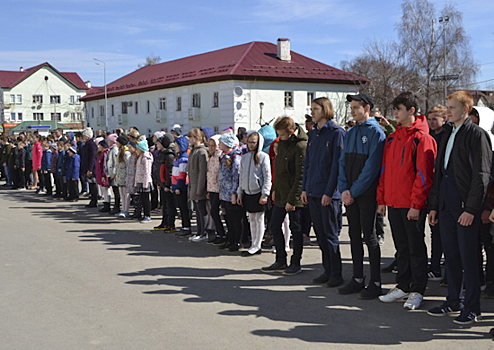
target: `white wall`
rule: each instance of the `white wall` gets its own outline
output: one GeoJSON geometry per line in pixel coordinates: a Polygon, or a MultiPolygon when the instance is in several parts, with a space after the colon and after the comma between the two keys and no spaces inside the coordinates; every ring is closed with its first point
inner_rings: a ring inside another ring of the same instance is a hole
{"type": "Polygon", "coordinates": [[[11,106],[4,109],[4,121],[11,121],[11,113],[16,113],[16,118],[15,122],[20,122],[18,119],[18,113],[22,113],[22,121],[33,121],[33,113],[44,113],[44,120],[51,120],[51,113],[61,113],[62,122],[70,123],[70,113],[81,113],[84,118],[84,104],[70,104],[70,96],[85,96],[86,91],[77,89],[54,71],[48,67],[42,67],[26,79],[11,89],[4,89],[3,93],[4,99],[4,103],[11,106]],[[43,95],[43,105],[37,105],[33,103],[33,95],[43,95]],[[17,100],[17,95],[22,95],[22,103],[11,104],[10,95],[15,95],[17,100]],[[50,104],[50,95],[59,95],[61,99],[59,104],[50,104]],[[46,81],[45,77],[49,78],[46,81]]]}
{"type": "MultiPolygon", "coordinates": [[[[127,130],[130,126],[137,126],[142,134],[150,134],[157,130],[164,129],[170,130],[174,124],[180,124],[184,133],[194,127],[211,127],[221,131],[230,126],[237,128],[241,126],[250,129],[259,129],[260,108],[259,103],[264,102],[263,115],[263,122],[285,115],[291,116],[299,123],[303,124],[305,120],[304,115],[310,112],[310,108],[307,104],[307,92],[314,92],[316,97],[328,97],[333,102],[337,120],[343,120],[345,111],[345,98],[347,93],[354,93],[358,91],[356,86],[346,85],[273,82],[231,81],[207,83],[108,98],[108,131],[120,127],[127,130]],[[201,108],[194,111],[200,116],[193,121],[189,116],[189,110],[192,106],[192,96],[198,92],[201,96],[201,108]],[[159,109],[159,97],[167,97],[167,109],[164,113],[166,120],[162,122],[156,122],[156,113],[159,109]],[[284,101],[284,91],[294,91],[294,108],[285,108],[284,101]],[[121,107],[122,101],[132,101],[132,106],[128,108],[127,115],[122,114],[121,107]],[[213,107],[213,92],[219,92],[219,107],[213,107]],[[177,111],[176,100],[179,95],[182,99],[182,111],[177,111]],[[242,94],[237,96],[234,91],[236,87],[242,87],[242,94]],[[150,101],[150,110],[147,114],[147,101],[150,101]],[[114,105],[114,116],[111,115],[111,105],[114,105]],[[138,103],[138,112],[134,111],[136,102],[138,103]]],[[[105,117],[100,117],[100,106],[105,106],[105,99],[86,102],[86,114],[89,125],[95,129],[106,129],[105,117]],[[92,108],[94,108],[94,119],[92,115],[92,108]]]]}

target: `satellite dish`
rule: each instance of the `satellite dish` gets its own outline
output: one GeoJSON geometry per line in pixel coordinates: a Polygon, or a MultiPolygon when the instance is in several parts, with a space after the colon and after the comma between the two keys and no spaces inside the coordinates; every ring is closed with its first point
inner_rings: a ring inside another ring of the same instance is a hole
{"type": "Polygon", "coordinates": [[[238,110],[242,109],[242,101],[241,103],[240,101],[236,103],[236,109],[238,110]]]}
{"type": "Polygon", "coordinates": [[[236,86],[234,89],[234,93],[236,97],[238,97],[242,96],[243,92],[243,88],[239,86],[236,86]]]}

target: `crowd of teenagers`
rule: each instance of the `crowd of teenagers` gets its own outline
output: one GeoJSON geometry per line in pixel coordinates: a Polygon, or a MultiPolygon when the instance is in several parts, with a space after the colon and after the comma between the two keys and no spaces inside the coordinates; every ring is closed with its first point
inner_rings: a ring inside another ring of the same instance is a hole
{"type": "Polygon", "coordinates": [[[159,131],[149,138],[140,135],[137,127],[105,134],[88,128],[81,133],[63,135],[59,128],[46,138],[34,133],[2,137],[2,163],[7,187],[22,190],[29,189],[60,200],[77,201],[81,195],[89,198],[88,208],[98,207],[98,201],[103,200],[99,210],[122,218],[136,219],[143,223],[151,221],[151,211],[161,211],[162,221],[153,229],[187,238],[193,242],[205,241],[246,257],[261,254],[262,248],[274,246],[275,260],[272,265],[260,268],[263,272],[293,275],[302,271],[303,246],[312,226],[322,255],[322,274],[312,281],[336,289],[340,295],[356,294],[362,300],[378,299],[385,303],[401,301],[406,310],[421,308],[428,281],[440,281],[447,286],[448,295],[445,302],[427,311],[430,316],[455,315],[454,323],[469,324],[481,318],[481,297],[494,298],[494,248],[491,227],[494,220],[493,149],[491,142],[492,119],[487,130],[477,125],[483,118],[473,107],[473,98],[466,91],[457,91],[448,96],[447,106],[437,105],[424,115],[420,114],[416,97],[410,92],[401,93],[393,101],[396,128],[375,111],[372,99],[368,94],[347,95],[353,121],[343,129],[334,122],[334,111],[330,100],[323,97],[314,99],[304,129],[287,116],[279,117],[272,126],[266,124],[258,130],[239,129],[237,136],[231,127],[216,135],[211,128],[193,128],[185,136],[178,124],[168,133],[159,131]],[[396,286],[385,294],[381,287],[381,251],[383,219],[387,214],[396,251],[395,260],[387,269],[396,270],[396,286]],[[352,276],[344,282],[339,243],[344,204],[346,211],[352,258],[352,276]],[[431,251],[430,264],[425,241],[425,228],[427,215],[431,231],[431,251]],[[368,281],[364,270],[364,243],[367,247],[369,264],[368,281]],[[196,219],[195,229],[190,228],[192,212],[196,219]],[[446,273],[443,277],[441,266],[443,261],[446,273]]]}

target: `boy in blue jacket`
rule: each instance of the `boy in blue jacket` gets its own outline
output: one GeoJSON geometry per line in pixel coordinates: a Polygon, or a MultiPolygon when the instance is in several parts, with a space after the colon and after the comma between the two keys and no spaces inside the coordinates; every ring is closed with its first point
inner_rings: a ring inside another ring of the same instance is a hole
{"type": "Polygon", "coordinates": [[[374,105],[370,96],[366,94],[347,95],[347,101],[350,102],[351,114],[356,123],[354,127],[348,130],[344,142],[344,147],[340,157],[338,184],[346,210],[349,227],[353,267],[353,277],[348,284],[338,290],[339,294],[348,294],[359,293],[359,299],[373,299],[382,294],[380,272],[380,258],[381,254],[375,228],[376,209],[377,207],[376,194],[386,136],[375,119],[370,117],[370,111],[374,105]],[[363,259],[364,253],[362,235],[368,248],[371,274],[369,284],[365,287],[365,278],[363,268],[363,259]]]}
{"type": "Polygon", "coordinates": [[[51,173],[50,173],[52,153],[51,149],[50,149],[48,141],[44,141],[42,144],[43,152],[41,166],[41,171],[43,175],[44,182],[43,183],[46,193],[47,196],[52,196],[52,190],[51,173]]]}
{"type": "Polygon", "coordinates": [[[77,153],[76,149],[72,145],[68,150],[69,156],[66,163],[66,174],[68,193],[68,201],[72,202],[76,202],[79,197],[78,186],[80,166],[80,157],[77,153]]]}

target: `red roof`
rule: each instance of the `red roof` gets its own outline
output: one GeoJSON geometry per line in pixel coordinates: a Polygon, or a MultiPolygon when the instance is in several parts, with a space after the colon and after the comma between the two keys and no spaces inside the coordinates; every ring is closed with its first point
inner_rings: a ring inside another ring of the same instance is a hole
{"type": "MultiPolygon", "coordinates": [[[[277,45],[266,42],[252,42],[245,44],[231,47],[141,68],[107,85],[107,96],[115,96],[205,82],[237,79],[323,83],[354,84],[358,82],[367,82],[368,80],[351,73],[346,72],[291,51],[291,61],[282,61],[277,58],[277,45]]],[[[90,89],[82,100],[93,100],[102,98],[104,94],[104,87],[90,89]]]]}
{"type": "Polygon", "coordinates": [[[60,72],[48,63],[46,62],[39,65],[29,68],[28,68],[23,71],[6,71],[0,70],[0,87],[9,89],[12,88],[40,69],[44,67],[49,67],[73,85],[78,89],[83,90],[87,90],[88,88],[78,74],[73,72],[60,72]]]}

